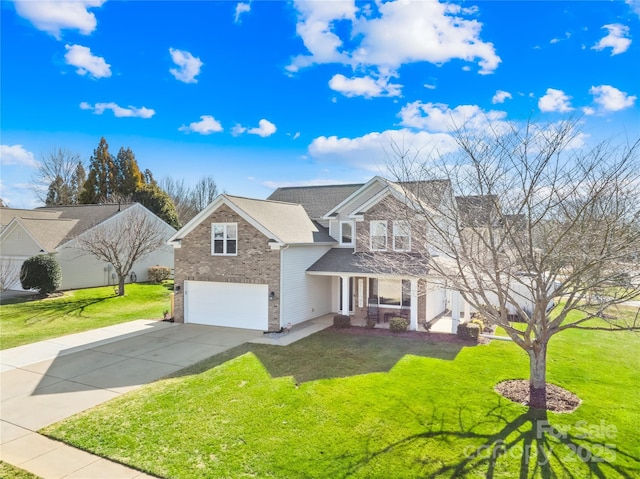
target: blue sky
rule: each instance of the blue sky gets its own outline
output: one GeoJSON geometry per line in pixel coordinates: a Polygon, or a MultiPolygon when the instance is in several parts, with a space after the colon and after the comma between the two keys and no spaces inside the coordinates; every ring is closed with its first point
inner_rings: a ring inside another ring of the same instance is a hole
{"type": "Polygon", "coordinates": [[[103,135],[114,155],[120,147],[131,147],[142,169],[149,168],[158,180],[168,176],[191,183],[208,174],[227,193],[264,198],[277,186],[361,182],[384,172],[385,150],[393,139],[418,147],[436,144],[451,149],[451,123],[470,125],[480,131],[493,123],[531,120],[546,124],[574,115],[580,116],[581,142],[588,143],[609,138],[616,142],[640,137],[640,0],[595,1],[363,2],[336,1],[300,2],[161,1],[77,0],[67,1],[1,1],[1,196],[10,206],[28,208],[38,205],[29,186],[36,162],[55,148],[68,149],[87,161],[103,135]]]}

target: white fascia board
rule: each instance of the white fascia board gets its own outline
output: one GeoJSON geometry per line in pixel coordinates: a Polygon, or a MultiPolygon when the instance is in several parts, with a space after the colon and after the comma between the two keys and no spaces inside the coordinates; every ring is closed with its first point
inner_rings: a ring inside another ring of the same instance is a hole
{"type": "Polygon", "coordinates": [[[286,243],[281,240],[269,230],[238,206],[226,194],[221,194],[213,200],[210,204],[170,238],[167,242],[172,244],[176,241],[181,239],[186,236],[223,204],[227,206],[266,236],[266,237],[284,245],[286,243]]]}
{"type": "Polygon", "coordinates": [[[327,220],[334,219],[331,215],[341,209],[342,207],[355,198],[363,191],[367,189],[370,185],[376,182],[380,182],[387,186],[387,180],[379,176],[375,176],[366,183],[361,187],[324,215],[322,218],[327,220]]]}
{"type": "Polygon", "coordinates": [[[185,225],[167,240],[168,243],[172,243],[177,240],[184,238],[188,234],[223,203],[225,196],[222,194],[217,196],[214,200],[195,216],[185,225]]]}
{"type": "Polygon", "coordinates": [[[383,199],[389,195],[391,191],[389,188],[385,188],[379,192],[367,201],[360,206],[357,213],[353,213],[348,216],[354,219],[363,218],[363,213],[367,211],[372,207],[377,204],[383,199]]]}

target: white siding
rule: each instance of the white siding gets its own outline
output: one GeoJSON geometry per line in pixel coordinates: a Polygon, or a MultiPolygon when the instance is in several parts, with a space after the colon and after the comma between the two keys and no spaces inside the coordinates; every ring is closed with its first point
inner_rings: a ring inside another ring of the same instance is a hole
{"type": "Polygon", "coordinates": [[[330,246],[312,246],[290,246],[282,251],[281,260],[281,313],[280,318],[281,326],[285,326],[289,323],[294,324],[314,318],[331,312],[331,277],[325,276],[307,275],[306,270],[329,250],[330,246]]]}
{"type": "MultiPolygon", "coordinates": [[[[107,263],[99,260],[93,256],[71,247],[63,248],[55,256],[60,265],[62,274],[61,290],[89,287],[113,285],[117,284],[117,278],[112,278],[113,268],[107,263]]],[[[174,252],[172,246],[164,246],[142,260],[135,263],[132,271],[137,275],[137,282],[144,282],[148,280],[148,268],[157,265],[169,267],[173,272],[174,262],[174,252]]]]}
{"type": "Polygon", "coordinates": [[[369,200],[387,186],[379,181],[376,181],[371,184],[363,191],[337,211],[339,218],[347,219],[348,215],[358,212],[359,207],[369,200]]]}
{"type": "Polygon", "coordinates": [[[426,303],[426,321],[430,321],[437,316],[446,310],[446,305],[447,291],[440,285],[433,283],[429,283],[427,288],[426,303]]]}

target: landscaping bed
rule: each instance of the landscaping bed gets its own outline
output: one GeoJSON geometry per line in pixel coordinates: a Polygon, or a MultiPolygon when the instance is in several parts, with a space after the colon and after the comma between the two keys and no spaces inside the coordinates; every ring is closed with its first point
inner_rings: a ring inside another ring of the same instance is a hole
{"type": "MultiPolygon", "coordinates": [[[[362,326],[352,326],[348,328],[337,328],[332,326],[328,329],[337,331],[342,333],[363,336],[368,336],[405,338],[425,341],[442,342],[467,346],[475,344],[475,342],[458,338],[455,334],[441,333],[422,331],[414,331],[394,332],[385,328],[369,328],[362,326]]],[[[476,344],[488,344],[489,340],[485,338],[481,337],[476,344]]]]}

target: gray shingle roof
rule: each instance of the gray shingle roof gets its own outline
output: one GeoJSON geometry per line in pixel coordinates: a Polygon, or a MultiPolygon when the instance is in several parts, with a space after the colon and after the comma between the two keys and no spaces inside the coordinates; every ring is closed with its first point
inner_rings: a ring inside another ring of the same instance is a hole
{"type": "Polygon", "coordinates": [[[261,200],[225,195],[227,199],[237,206],[265,228],[286,244],[336,243],[336,240],[330,237],[326,229],[310,219],[302,205],[269,200],[261,200]]]}
{"type": "Polygon", "coordinates": [[[18,218],[17,220],[48,253],[54,252],[58,245],[60,245],[70,232],[77,224],[79,220],[65,219],[53,219],[31,218],[18,218]]]}
{"type": "Polygon", "coordinates": [[[342,185],[310,186],[302,187],[284,187],[276,189],[267,199],[277,201],[300,204],[306,211],[310,218],[316,220],[321,218],[328,212],[358,189],[364,184],[344,184],[342,185]]]}
{"type": "Polygon", "coordinates": [[[134,203],[127,203],[123,204],[106,204],[84,205],[59,206],[38,208],[33,211],[60,211],[59,219],[73,219],[78,221],[74,227],[62,240],[60,244],[67,242],[118,213],[136,204],[134,203]]]}
{"type": "Polygon", "coordinates": [[[308,272],[327,273],[346,273],[368,275],[395,275],[406,276],[410,274],[417,276],[423,276],[428,274],[429,270],[426,266],[425,258],[421,255],[406,253],[395,253],[391,252],[377,253],[356,253],[350,248],[333,248],[307,269],[308,272]],[[376,261],[376,255],[384,255],[385,261],[376,261]]]}
{"type": "Polygon", "coordinates": [[[135,203],[125,204],[81,205],[42,207],[32,210],[0,208],[0,224],[3,228],[15,218],[24,226],[39,243],[49,251],[73,239],[93,227],[103,222],[118,213],[134,205],[135,203]]]}

